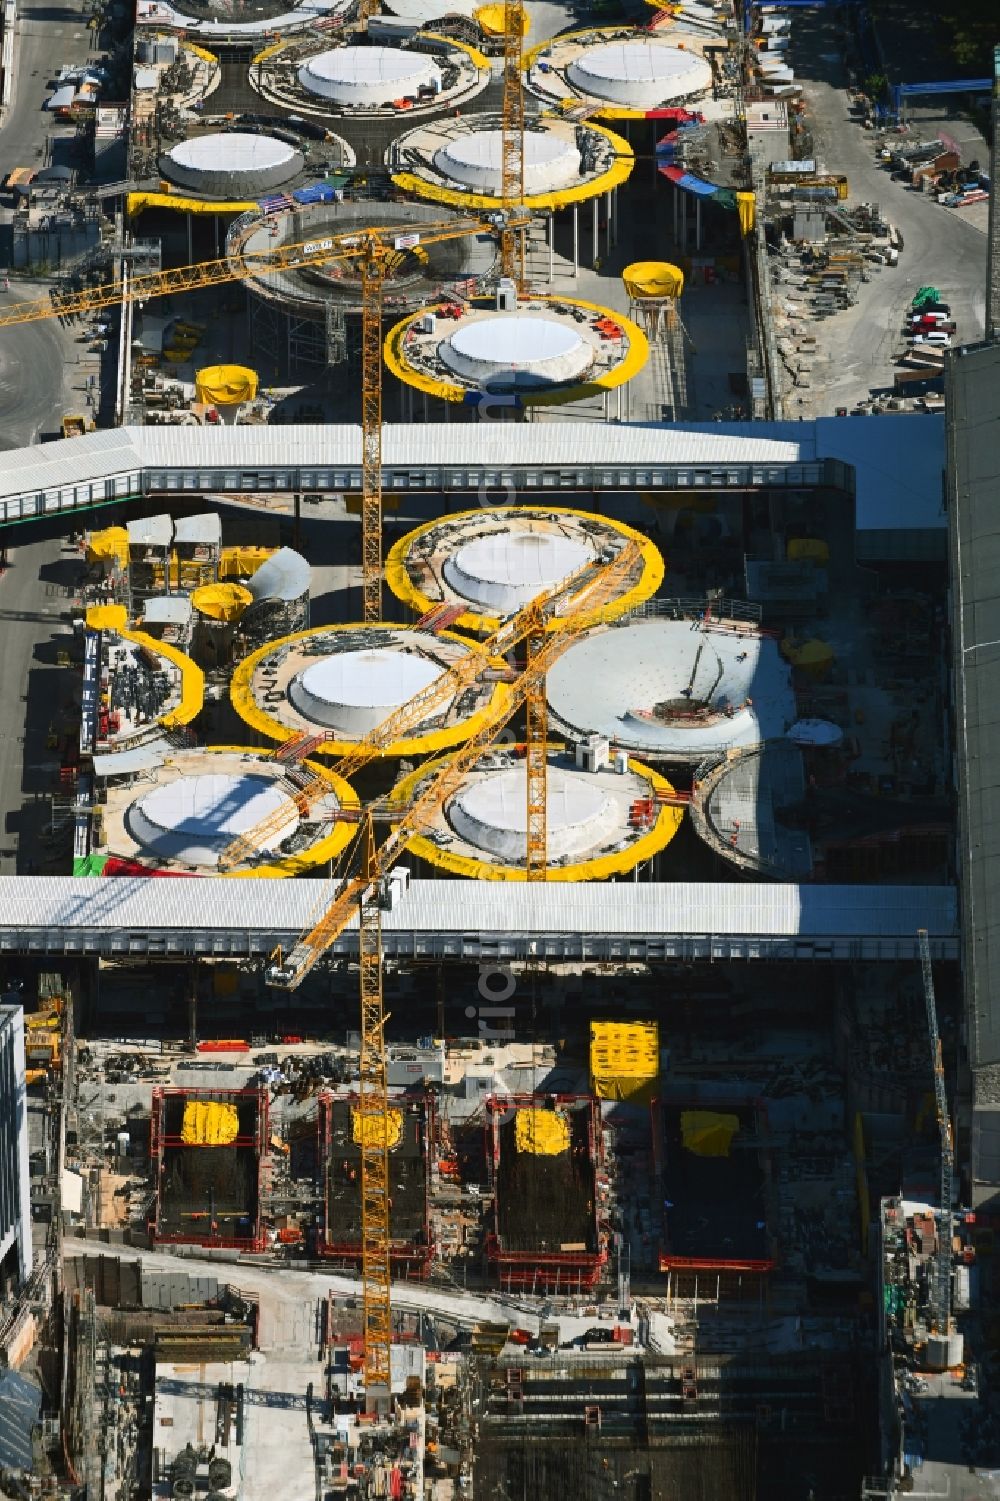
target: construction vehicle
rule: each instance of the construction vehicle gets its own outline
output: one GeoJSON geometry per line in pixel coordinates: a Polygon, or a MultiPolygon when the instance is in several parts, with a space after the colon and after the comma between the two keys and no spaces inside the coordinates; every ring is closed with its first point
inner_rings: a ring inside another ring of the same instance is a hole
{"type": "Polygon", "coordinates": [[[924,996],[934,1084],[935,1110],[940,1142],[940,1189],[937,1222],[937,1245],[930,1273],[928,1302],[935,1333],[947,1335],[951,1328],[952,1211],[954,1164],[954,1143],[950,1116],[948,1108],[929,942],[927,930],[921,929],[918,934],[924,996]]]}
{"type": "Polygon", "coordinates": [[[86,430],[86,422],[84,416],[80,414],[67,414],[62,417],[61,430],[63,438],[68,438],[83,435],[86,430]]]}
{"type": "Polygon", "coordinates": [[[51,1073],[60,1071],[62,1062],[62,1018],[63,1004],[61,999],[47,999],[45,1010],[35,1013],[29,1013],[24,1015],[24,1036],[26,1071],[27,1085],[46,1081],[51,1073]]]}

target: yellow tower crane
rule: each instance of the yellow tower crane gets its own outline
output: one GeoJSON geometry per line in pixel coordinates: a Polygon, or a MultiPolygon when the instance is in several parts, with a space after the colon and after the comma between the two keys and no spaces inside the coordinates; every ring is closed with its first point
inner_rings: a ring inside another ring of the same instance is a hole
{"type": "MultiPolygon", "coordinates": [[[[283,989],[295,989],[358,913],[359,919],[359,962],[362,1030],[359,1067],[359,1112],[361,1117],[363,1334],[366,1402],[376,1408],[387,1398],[390,1376],[391,1326],[391,1256],[386,1066],[382,978],[381,911],[385,879],[415,832],[447,802],[514,712],[540,692],[548,667],[614,598],[642,558],[636,543],[628,542],[616,552],[578,570],[558,587],[527,605],[490,639],[509,648],[522,641],[538,642],[523,673],[512,683],[508,697],[497,701],[477,732],[433,773],[380,846],[374,843],[372,809],[363,812],[362,859],[357,873],[344,879],[333,901],[288,953],[267,971],[268,982],[283,989]]],[[[433,683],[381,724],[342,764],[363,765],[400,735],[400,725],[425,718],[429,701],[440,701],[441,689],[433,683]]],[[[456,665],[466,683],[488,669],[489,658],[477,655],[456,665]]],[[[540,826],[544,848],[544,800],[540,826]]]]}
{"type": "Polygon", "coordinates": [[[412,225],[378,226],[307,242],[288,244],[266,252],[250,252],[180,268],[136,275],[126,283],[116,280],[79,292],[53,293],[47,298],[17,302],[0,311],[0,329],[57,317],[85,314],[126,302],[132,303],[343,259],[361,262],[362,318],[362,559],[363,619],[371,622],[380,617],[382,577],[382,495],[381,491],[382,385],[381,341],[384,279],[414,248],[494,231],[501,239],[527,225],[531,216],[521,211],[508,216],[504,211],[430,222],[415,233],[412,225]]]}
{"type": "MultiPolygon", "coordinates": [[[[522,65],[524,18],[523,0],[504,0],[503,55],[503,87],[501,121],[501,204],[509,217],[522,208],[525,195],[524,170],[524,127],[525,119],[522,65]]],[[[519,237],[511,226],[501,231],[501,265],[504,276],[515,280],[520,291],[525,283],[525,250],[523,232],[519,237]]]]}

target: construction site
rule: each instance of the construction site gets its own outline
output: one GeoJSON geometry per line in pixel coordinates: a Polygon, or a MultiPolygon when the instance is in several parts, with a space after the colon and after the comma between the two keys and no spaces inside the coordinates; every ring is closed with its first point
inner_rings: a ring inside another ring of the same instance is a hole
{"type": "Polygon", "coordinates": [[[864,15],[745,5],[318,0],[295,6],[141,0],[134,18],[95,10],[86,64],[53,51],[45,146],[34,146],[36,40],[20,37],[23,100],[0,118],[15,168],[0,357],[20,362],[0,436],[0,580],[8,629],[0,685],[10,724],[0,783],[0,1477],[17,1498],[422,1501],[579,1495],[581,1501],[894,1501],[906,1494],[984,1501],[1000,1475],[999,1331],[992,1312],[998,1092],[989,963],[990,760],[969,738],[990,701],[991,594],[969,559],[992,557],[980,416],[959,376],[983,322],[1000,332],[1000,300],[963,228],[984,203],[961,150],[857,115],[875,70],[864,15]],[[58,369],[63,384],[31,411],[34,372],[58,369]]]}

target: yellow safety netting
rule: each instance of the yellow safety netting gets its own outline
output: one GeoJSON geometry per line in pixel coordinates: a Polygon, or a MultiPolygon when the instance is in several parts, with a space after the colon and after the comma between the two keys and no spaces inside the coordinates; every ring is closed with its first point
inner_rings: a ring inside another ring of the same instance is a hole
{"type": "Polygon", "coordinates": [[[220,579],[228,579],[252,576],[273,554],[276,549],[256,546],[232,546],[223,548],[220,555],[219,572],[220,579]]]}
{"type": "Polygon", "coordinates": [[[630,263],[622,272],[622,279],[629,296],[637,299],[650,298],[680,297],[684,284],[684,274],[680,268],[670,263],[651,261],[630,263]]]}
{"type": "Polygon", "coordinates": [[[94,630],[109,630],[122,631],[127,625],[127,612],[125,606],[117,603],[109,603],[88,606],[85,617],[87,628],[94,630]]]}
{"type": "Polygon", "coordinates": [[[599,1099],[629,1100],[634,1103],[647,1103],[652,1099],[659,1076],[659,1047],[657,1022],[627,1024],[608,1021],[595,1021],[591,1023],[590,1068],[593,1091],[599,1099]]]}
{"type": "Polygon", "coordinates": [[[218,201],[200,200],[162,192],[140,192],[127,194],[127,211],[130,218],[148,208],[164,208],[195,214],[241,213],[258,209],[256,201],[218,201]]]}
{"type": "Polygon", "coordinates": [[[92,533],[88,536],[86,548],[86,562],[117,561],[123,566],[127,566],[129,559],[129,542],[126,528],[114,526],[92,533]]]}
{"type": "Polygon", "coordinates": [[[751,192],[737,192],[736,199],[741,231],[743,235],[747,235],[754,229],[756,212],[755,195],[751,192]]]}
{"type": "Polygon", "coordinates": [[[253,598],[251,592],[243,586],[237,583],[228,582],[201,586],[195,589],[190,596],[193,607],[201,614],[211,619],[228,623],[238,620],[253,598]]]}
{"type": "Polygon", "coordinates": [[[556,1111],[531,1108],[517,1110],[515,1121],[515,1143],[517,1151],[536,1155],[553,1156],[568,1152],[570,1140],[570,1131],[568,1123],[563,1115],[556,1111]]]}
{"type": "Polygon", "coordinates": [[[250,401],[256,397],[259,380],[257,372],[247,367],[236,365],[218,365],[204,368],[195,372],[195,384],[197,400],[202,403],[214,405],[232,405],[250,401]]]}
{"type": "MultiPolygon", "coordinates": [[[[358,1109],[351,1109],[352,1142],[362,1146],[379,1146],[381,1139],[381,1120],[379,1116],[362,1115],[358,1109]]],[[[385,1125],[387,1148],[391,1150],[398,1146],[402,1135],[402,1113],[400,1109],[388,1108],[385,1118],[385,1125]]]]}
{"type": "MultiPolygon", "coordinates": [[[[505,23],[505,7],[501,4],[487,4],[477,8],[473,13],[474,18],[487,35],[498,37],[503,35],[505,23]]],[[[520,29],[522,37],[527,35],[529,28],[529,19],[527,14],[522,8],[520,29]]]]}
{"type": "Polygon", "coordinates": [[[190,1101],[185,1102],[180,1140],[187,1146],[229,1146],[236,1138],[239,1132],[238,1111],[234,1104],[209,1101],[190,1101]]]}
{"type": "Polygon", "coordinates": [[[740,1122],[736,1114],[693,1110],[681,1112],[682,1143],[685,1149],[698,1156],[713,1157],[728,1157],[733,1137],[738,1133],[740,1122]]]}
{"type": "Polygon", "coordinates": [[[821,539],[813,538],[791,538],[787,544],[787,559],[792,560],[806,560],[818,563],[825,563],[829,561],[829,548],[827,543],[821,539]]]}

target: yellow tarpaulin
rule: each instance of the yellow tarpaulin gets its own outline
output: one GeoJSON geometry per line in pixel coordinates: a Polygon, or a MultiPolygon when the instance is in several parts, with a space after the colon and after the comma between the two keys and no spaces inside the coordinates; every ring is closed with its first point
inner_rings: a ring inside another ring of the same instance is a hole
{"type": "Polygon", "coordinates": [[[741,231],[744,236],[748,234],[755,228],[755,195],[751,192],[737,192],[736,197],[741,231]]]}
{"type": "Polygon", "coordinates": [[[535,1155],[556,1156],[568,1151],[570,1140],[570,1129],[565,1117],[556,1111],[531,1108],[517,1110],[515,1121],[515,1143],[517,1151],[535,1155]]]}
{"type": "Polygon", "coordinates": [[[238,1111],[235,1105],[228,1103],[189,1100],[185,1103],[182,1124],[181,1139],[184,1144],[190,1146],[228,1146],[235,1140],[239,1132],[238,1111]]]}
{"type": "MultiPolygon", "coordinates": [[[[351,1109],[352,1140],[356,1145],[378,1146],[381,1138],[380,1116],[362,1115],[359,1110],[351,1109]]],[[[385,1119],[387,1146],[390,1151],[399,1145],[402,1134],[402,1113],[399,1109],[388,1108],[385,1119]]]]}
{"type": "Polygon", "coordinates": [[[127,529],[123,527],[111,527],[92,533],[88,536],[86,548],[86,558],[88,562],[109,561],[118,561],[123,567],[128,565],[129,557],[129,546],[127,529]]]}
{"type": "Polygon", "coordinates": [[[205,585],[196,588],[191,595],[192,605],[199,613],[211,619],[228,623],[238,620],[253,598],[251,592],[240,584],[230,582],[205,585]]]}
{"type": "Polygon", "coordinates": [[[818,563],[825,563],[829,561],[829,548],[827,543],[821,539],[809,538],[791,538],[787,544],[787,559],[792,560],[806,560],[818,563]]]}
{"type": "Polygon", "coordinates": [[[732,1141],[739,1129],[739,1118],[735,1114],[693,1110],[681,1112],[682,1143],[685,1149],[698,1156],[713,1157],[728,1157],[732,1141]]]}
{"type": "Polygon", "coordinates": [[[684,272],[677,266],[666,262],[642,261],[629,264],[622,273],[622,279],[629,296],[637,299],[646,298],[679,298],[683,290],[684,282],[684,272]]]}
{"type": "Polygon", "coordinates": [[[591,1024],[590,1067],[593,1092],[600,1099],[628,1100],[634,1103],[648,1103],[654,1096],[659,1074],[659,1055],[658,1028],[656,1022],[628,1024],[606,1021],[595,1021],[591,1024]]]}
{"type": "Polygon", "coordinates": [[[217,201],[193,199],[163,192],[141,192],[127,194],[127,211],[130,218],[149,208],[165,208],[182,212],[198,214],[240,213],[258,209],[258,204],[253,201],[217,201]]]}
{"type": "Polygon", "coordinates": [[[249,546],[237,547],[223,547],[220,555],[219,576],[223,579],[229,579],[252,576],[274,552],[273,548],[249,546]]]}
{"type": "Polygon", "coordinates": [[[817,678],[822,678],[829,672],[835,658],[833,648],[826,642],[818,638],[811,638],[803,642],[793,640],[782,643],[781,652],[793,666],[817,678]]]}
{"type": "Polygon", "coordinates": [[[85,619],[88,628],[94,630],[113,630],[120,631],[127,626],[127,612],[125,606],[117,603],[108,603],[88,606],[85,619]]]}
{"type": "Polygon", "coordinates": [[[247,367],[236,365],[218,365],[204,368],[195,372],[196,397],[199,402],[210,405],[232,405],[250,401],[256,397],[258,386],[258,373],[247,367]]]}

